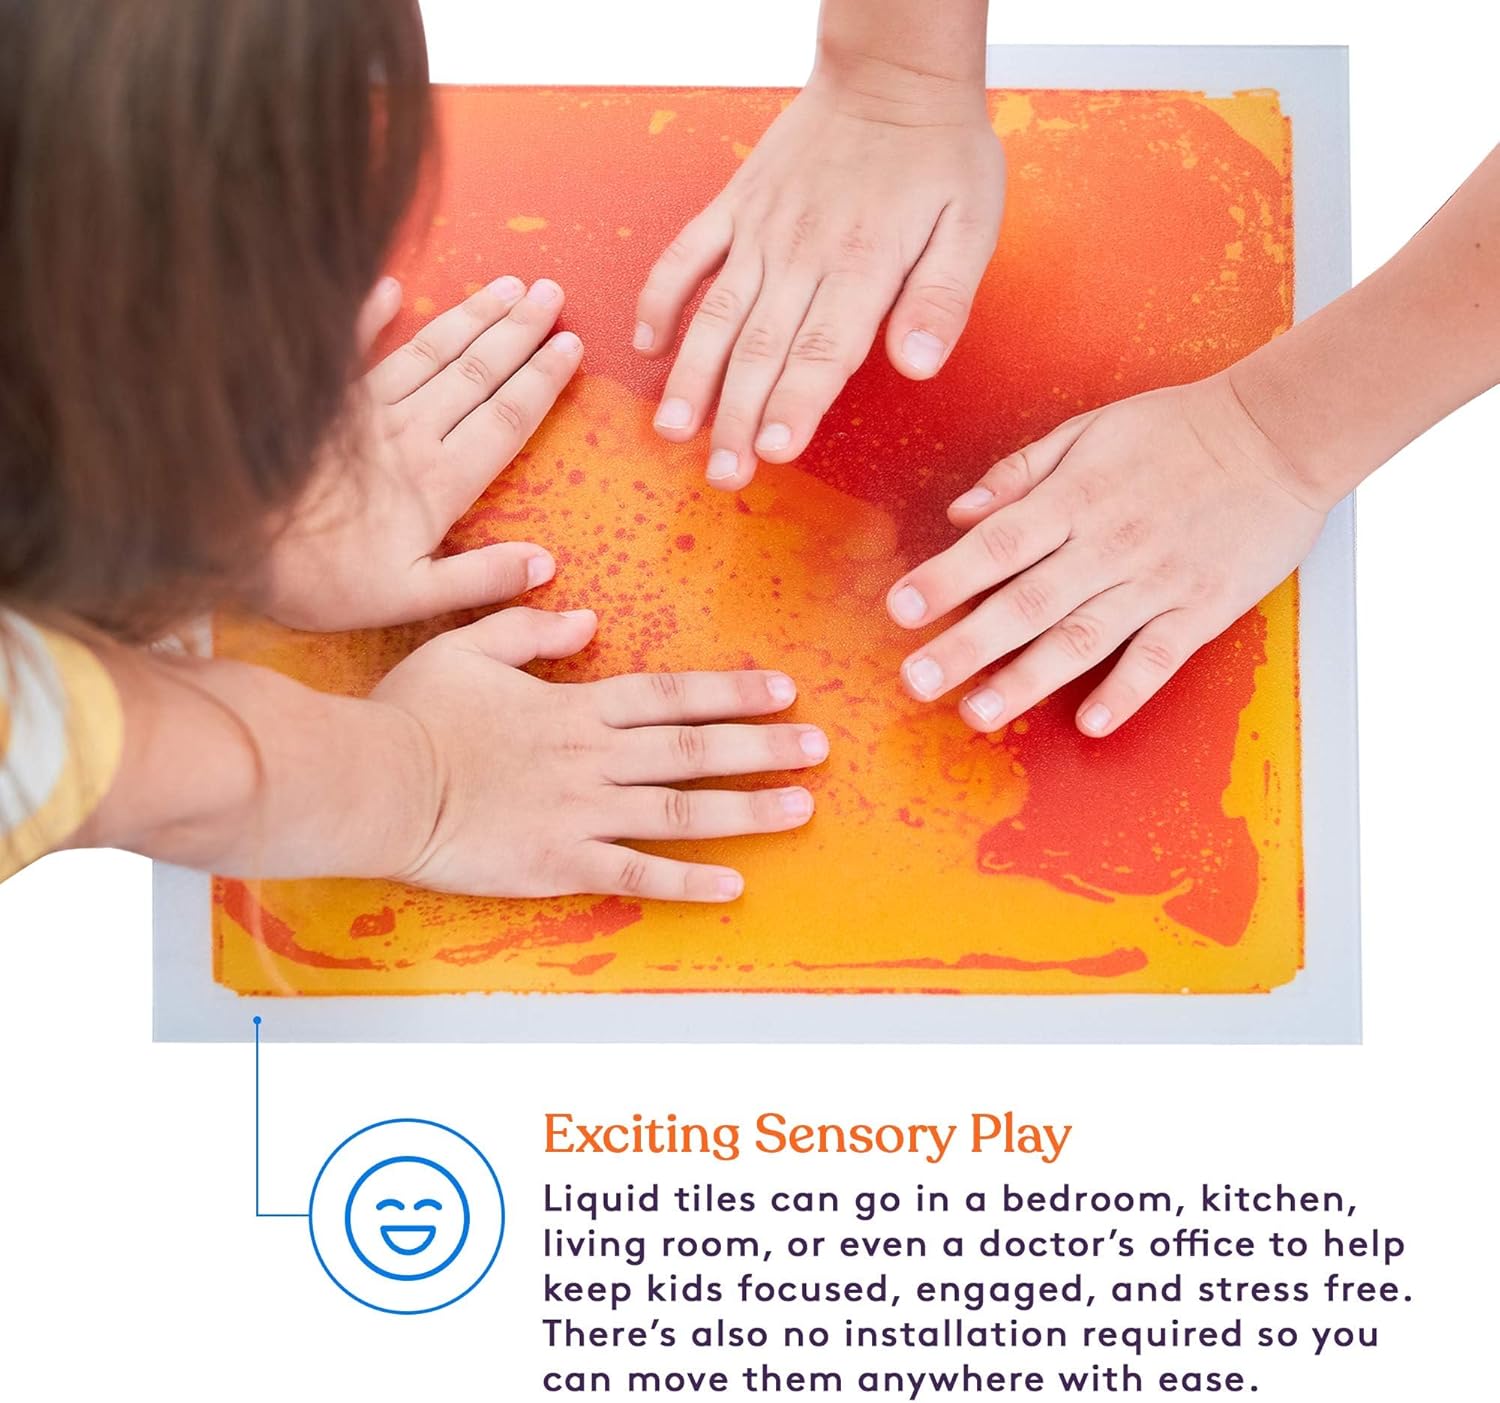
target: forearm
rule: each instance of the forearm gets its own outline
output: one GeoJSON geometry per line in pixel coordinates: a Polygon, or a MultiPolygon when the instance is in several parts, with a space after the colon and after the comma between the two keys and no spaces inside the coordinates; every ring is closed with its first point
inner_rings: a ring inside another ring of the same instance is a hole
{"type": "Polygon", "coordinates": [[[925,107],[938,100],[966,110],[984,101],[986,19],[989,0],[822,0],[816,74],[830,78],[852,92],[898,113],[906,105],[925,107]]]}
{"type": "Polygon", "coordinates": [[[1318,505],[1330,506],[1409,442],[1472,398],[1500,382],[1500,148],[1496,148],[1462,187],[1396,256],[1348,293],[1230,369],[1229,378],[1246,409],[1283,454],[1318,505]]]}
{"type": "Polygon", "coordinates": [[[403,713],[380,703],[323,695],[267,670],[233,662],[161,657],[118,648],[102,655],[118,689],[125,716],[125,748],[119,771],[107,798],[74,840],[75,845],[119,846],[169,861],[230,874],[274,877],[392,875],[409,863],[432,828],[434,782],[421,731],[403,713]]]}

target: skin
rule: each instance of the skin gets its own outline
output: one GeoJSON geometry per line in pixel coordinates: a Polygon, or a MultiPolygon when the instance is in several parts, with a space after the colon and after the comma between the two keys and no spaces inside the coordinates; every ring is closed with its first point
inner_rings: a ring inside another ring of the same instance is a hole
{"type": "Polygon", "coordinates": [[[1003,202],[1004,156],[988,120],[984,83],[985,0],[947,0],[938,6],[903,0],[823,0],[816,66],[809,80],[717,198],[681,231],[650,272],[638,302],[634,347],[648,357],[671,354],[683,311],[706,278],[712,282],[678,347],[654,423],[664,438],[685,443],[711,423],[706,474],[710,485],[733,491],[749,483],[760,461],[787,463],[803,452],[831,404],[869,352],[886,316],[885,349],[896,370],[916,381],[938,374],[964,327],[977,286],[996,244],[1003,202]]]}
{"type": "MultiPolygon", "coordinates": [[[[586,684],[546,683],[521,670],[534,659],[567,657],[587,646],[599,622],[590,610],[558,614],[513,607],[437,636],[390,671],[366,700],[325,695],[260,667],[108,646],[99,650],[124,708],[126,745],[114,786],[70,846],[112,845],[215,872],[263,877],[378,876],[466,894],[535,897],[585,892],[667,900],[729,902],[744,885],[734,869],[679,861],[621,846],[631,840],[697,839],[789,830],[807,822],[814,804],[807,789],[720,790],[703,783],[717,778],[805,768],[827,757],[828,739],[813,725],[741,724],[782,711],[796,699],[792,679],[770,671],[623,676],[586,684]]],[[[563,299],[556,284],[501,278],[432,322],[355,386],[357,432],[329,454],[296,517],[279,536],[268,565],[273,612],[284,622],[312,630],[375,626],[496,603],[552,576],[552,558],[532,543],[504,543],[441,559],[434,554],[450,526],[518,452],[577,368],[582,349],[571,333],[550,334],[563,299]]],[[[371,293],[359,329],[366,345],[399,307],[400,289],[386,280],[371,293]]]]}
{"type": "MultiPolygon", "coordinates": [[[[565,301],[562,288],[545,278],[530,286],[509,275],[496,280],[432,321],[353,386],[347,428],[332,443],[286,529],[276,536],[269,556],[267,614],[288,626],[316,631],[372,627],[412,621],[509,600],[553,578],[555,563],[543,546],[511,541],[445,557],[436,554],[451,527],[520,451],[580,365],[583,346],[572,332],[551,333],[565,301]]],[[[361,315],[359,336],[367,347],[400,308],[401,287],[387,277],[374,288],[361,315]]]]}
{"type": "Polygon", "coordinates": [[[121,847],[185,865],[246,876],[384,876],[447,892],[528,897],[584,892],[706,902],[733,900],[744,884],[733,869],[677,861],[618,846],[622,841],[718,837],[793,829],[811,817],[812,797],[801,787],[755,791],[671,788],[679,782],[810,766],[827,755],[827,739],[811,726],[735,724],[782,710],[796,694],[790,678],[766,672],[632,676],[585,684],[547,684],[520,670],[535,658],[568,656],[587,645],[598,623],[588,610],[561,615],[516,607],[436,637],[392,670],[367,700],[328,696],[261,668],[231,662],[161,657],[128,648],[101,651],[124,707],[127,746],[111,792],[69,845],[121,847]]]}
{"type": "Polygon", "coordinates": [[[1114,657],[1113,664],[1077,709],[1077,724],[1086,735],[1105,736],[1127,720],[1201,647],[1259,601],[1306,557],[1333,505],[1411,440],[1500,378],[1500,158],[1500,147],[1396,257],[1349,293],[1226,371],[1198,383],[1144,394],[1075,418],[992,468],[948,509],[962,539],[895,582],[886,598],[891,617],[905,628],[921,627],[972,601],[974,610],[904,661],[901,678],[909,694],[928,702],[961,688],[960,714],[975,730],[994,731],[1079,674],[1114,657]]]}

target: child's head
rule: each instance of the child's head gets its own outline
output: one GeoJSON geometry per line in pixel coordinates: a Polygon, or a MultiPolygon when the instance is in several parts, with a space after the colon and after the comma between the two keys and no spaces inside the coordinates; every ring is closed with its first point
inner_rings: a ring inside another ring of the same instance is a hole
{"type": "Polygon", "coordinates": [[[196,607],[231,595],[252,575],[272,521],[295,499],[344,402],[355,359],[354,323],[415,189],[429,128],[425,46],[414,0],[0,0],[0,603],[33,612],[75,615],[125,636],[142,636],[196,607]]]}

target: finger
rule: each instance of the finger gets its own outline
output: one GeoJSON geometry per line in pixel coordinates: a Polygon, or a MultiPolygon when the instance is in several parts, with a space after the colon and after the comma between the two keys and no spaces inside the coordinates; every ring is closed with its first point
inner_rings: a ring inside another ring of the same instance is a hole
{"type": "Polygon", "coordinates": [[[442,520],[451,526],[522,449],[579,368],[583,347],[574,332],[558,332],[485,401],[465,416],[444,439],[441,474],[426,487],[442,520]]]}
{"type": "Polygon", "coordinates": [[[656,900],[703,902],[728,902],[742,894],[744,881],[733,869],[688,863],[640,852],[630,848],[601,842],[584,844],[570,875],[578,890],[607,895],[656,900]]]}
{"type": "Polygon", "coordinates": [[[1085,734],[1096,737],[1107,736],[1137,712],[1179,670],[1191,655],[1219,632],[1206,621],[1187,610],[1173,610],[1156,617],[1135,635],[1113,668],[1078,708],[1076,723],[1085,734]]]}
{"type": "Polygon", "coordinates": [[[960,715],[974,729],[987,732],[999,729],[1084,672],[1104,661],[1138,628],[1150,611],[1136,593],[1119,585],[1092,598],[1061,619],[1016,658],[1002,666],[960,703],[960,715]]]}
{"type": "Polygon", "coordinates": [[[978,286],[994,250],[999,227],[997,215],[976,213],[958,205],[950,205],[941,215],[926,248],[908,276],[891,315],[886,332],[886,350],[892,365],[902,374],[917,380],[930,378],[942,367],[966,324],[978,286]]]}
{"type": "Polygon", "coordinates": [[[768,400],[753,448],[763,460],[780,463],[793,460],[805,449],[827,411],[869,352],[880,323],[896,291],[896,277],[882,278],[872,272],[868,278],[834,273],[823,281],[790,347],[783,371],[768,400]]]}
{"type": "Polygon", "coordinates": [[[1020,500],[1055,470],[1096,416],[1090,413],[1070,419],[1041,438],[998,461],[981,478],[977,484],[952,502],[948,509],[948,518],[956,525],[968,528],[992,512],[1020,500]]]}
{"type": "Polygon", "coordinates": [[[575,610],[562,613],[553,613],[527,608],[512,608],[498,611],[477,622],[439,636],[438,641],[446,640],[472,647],[495,661],[519,668],[537,659],[553,659],[567,657],[581,650],[592,638],[597,627],[597,618],[592,610],[575,610]]]}
{"type": "Polygon", "coordinates": [[[506,602],[553,579],[556,564],[548,551],[529,543],[503,543],[464,551],[451,556],[420,561],[414,569],[412,581],[399,613],[388,620],[391,624],[428,619],[459,610],[483,607],[506,602]]]}
{"type": "Polygon", "coordinates": [[[753,791],[693,790],[633,786],[616,789],[605,824],[614,831],[599,836],[624,839],[655,840],[713,839],[784,831],[805,825],[813,813],[813,795],[800,787],[753,791]]]}
{"type": "Polygon", "coordinates": [[[362,362],[381,333],[400,310],[402,299],[402,286],[394,277],[383,276],[375,284],[362,305],[356,322],[355,337],[358,357],[362,362]]]}
{"type": "Polygon", "coordinates": [[[657,673],[622,676],[588,684],[597,697],[601,717],[609,726],[625,727],[702,722],[773,714],[790,706],[797,695],[794,682],[784,674],[772,671],[657,673]]]}
{"type": "Polygon", "coordinates": [[[782,372],[797,329],[815,296],[816,284],[810,275],[792,275],[792,279],[763,289],[731,351],[713,423],[707,479],[714,486],[729,489],[741,487],[751,479],[756,465],[753,446],[768,396],[782,372]]]}
{"type": "Polygon", "coordinates": [[[488,284],[423,327],[412,340],[397,348],[365,377],[372,393],[380,403],[393,404],[414,392],[450,363],[482,332],[506,315],[525,291],[525,284],[509,274],[488,284]]]}
{"type": "Polygon", "coordinates": [[[1059,547],[1068,536],[1068,523],[1061,513],[1030,497],[981,521],[956,543],[897,581],[887,594],[887,608],[892,618],[906,628],[917,628],[940,617],[964,601],[1030,568],[1059,547]]]}
{"type": "Polygon", "coordinates": [[[633,342],[635,349],[652,356],[666,352],[675,341],[683,310],[703,280],[719,268],[728,253],[733,237],[732,219],[727,212],[711,205],[687,225],[661,255],[649,274],[637,301],[637,321],[633,342]]]}
{"type": "Polygon", "coordinates": [[[902,665],[901,674],[909,694],[920,700],[932,700],[968,679],[987,665],[1040,637],[1080,604],[1099,592],[1103,563],[1083,546],[1054,553],[998,590],[964,618],[908,658],[902,665]]]}
{"type": "Polygon", "coordinates": [[[817,727],[800,725],[721,725],[644,726],[621,733],[618,751],[608,765],[608,779],[617,784],[671,784],[700,778],[750,774],[806,768],[827,759],[830,743],[817,727]]]}
{"type": "Polygon", "coordinates": [[[761,289],[761,267],[747,258],[737,262],[732,258],[704,297],[690,324],[667,381],[654,421],[657,432],[673,442],[685,442],[698,431],[721,383],[729,356],[761,289]]]}
{"type": "Polygon", "coordinates": [[[563,306],[563,289],[550,279],[539,279],[507,314],[479,335],[438,374],[412,394],[408,402],[413,416],[443,437],[514,375],[549,335],[563,306]]]}

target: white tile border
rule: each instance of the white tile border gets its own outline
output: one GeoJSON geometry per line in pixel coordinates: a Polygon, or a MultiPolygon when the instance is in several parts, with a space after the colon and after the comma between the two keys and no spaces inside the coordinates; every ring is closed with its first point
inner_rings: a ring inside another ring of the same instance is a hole
{"type": "MultiPolygon", "coordinates": [[[[932,1043],[1347,1043],[1361,1037],[1353,501],[1337,507],[1301,574],[1302,803],[1306,888],[1307,967],[1292,983],[1265,995],[610,995],[492,994],[256,1000],[236,995],[212,980],[208,878],[158,863],[154,869],[155,1039],[216,1041],[246,1038],[255,1008],[273,1005],[278,1041],[425,1041],[932,1043]]],[[[1347,51],[1337,47],[991,47],[987,71],[991,87],[1189,90],[1225,95],[1248,88],[1275,88],[1293,126],[1297,316],[1304,318],[1350,285],[1347,51]]]]}

